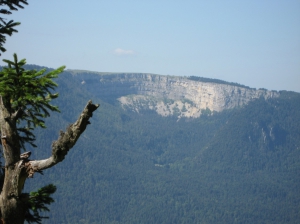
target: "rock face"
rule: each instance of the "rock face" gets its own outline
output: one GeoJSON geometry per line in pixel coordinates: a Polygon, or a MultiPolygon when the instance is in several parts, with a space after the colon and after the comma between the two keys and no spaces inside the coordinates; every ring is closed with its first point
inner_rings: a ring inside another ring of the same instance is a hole
{"type": "Polygon", "coordinates": [[[250,100],[262,97],[266,99],[279,96],[279,93],[275,91],[268,91],[264,89],[257,90],[252,88],[247,87],[230,83],[221,84],[213,82],[203,82],[192,80],[188,77],[166,76],[152,74],[130,73],[97,73],[77,71],[71,71],[71,73],[75,76],[91,91],[98,96],[104,98],[111,98],[118,99],[124,109],[129,109],[138,112],[143,109],[147,109],[154,110],[163,116],[174,115],[181,117],[199,117],[204,112],[220,111],[242,106],[248,103],[250,100]]]}

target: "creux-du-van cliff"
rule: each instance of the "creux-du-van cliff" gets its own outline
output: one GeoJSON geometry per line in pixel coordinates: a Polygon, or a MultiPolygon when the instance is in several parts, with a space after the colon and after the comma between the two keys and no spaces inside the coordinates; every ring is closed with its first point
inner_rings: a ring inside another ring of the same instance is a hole
{"type": "Polygon", "coordinates": [[[262,97],[266,99],[276,97],[278,97],[280,93],[276,91],[269,91],[265,89],[256,89],[234,83],[225,82],[220,80],[193,77],[166,76],[162,75],[138,73],[100,73],[84,71],[69,70],[82,84],[96,95],[102,98],[112,97],[118,100],[124,109],[138,112],[141,110],[153,110],[163,116],[175,115],[179,117],[186,117],[195,118],[200,116],[204,112],[219,112],[226,109],[230,109],[243,106],[252,100],[262,97]]]}

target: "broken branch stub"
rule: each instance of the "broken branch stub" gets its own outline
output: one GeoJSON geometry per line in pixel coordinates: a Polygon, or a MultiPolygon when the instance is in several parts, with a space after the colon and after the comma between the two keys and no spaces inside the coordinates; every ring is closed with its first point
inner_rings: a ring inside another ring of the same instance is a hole
{"type": "Polygon", "coordinates": [[[65,132],[61,131],[58,140],[54,141],[52,145],[52,154],[49,158],[44,160],[40,160],[30,161],[28,165],[32,167],[33,170],[37,171],[46,169],[51,167],[64,160],[65,156],[68,152],[76,143],[81,134],[85,131],[87,125],[90,124],[89,120],[92,116],[94,111],[101,105],[97,104],[93,104],[92,101],[88,101],[88,102],[81,114],[75,123],[70,125],[65,132]]]}

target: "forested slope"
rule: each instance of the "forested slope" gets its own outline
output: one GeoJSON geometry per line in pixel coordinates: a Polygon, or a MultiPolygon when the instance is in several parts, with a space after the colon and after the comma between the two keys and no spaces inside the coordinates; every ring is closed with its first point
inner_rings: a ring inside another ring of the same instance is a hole
{"type": "Polygon", "coordinates": [[[59,131],[75,120],[89,98],[102,105],[91,120],[91,124],[81,138],[75,148],[70,151],[64,162],[50,170],[46,170],[44,176],[36,175],[25,188],[34,190],[47,183],[54,183],[58,189],[54,196],[56,201],[51,207],[49,223],[297,223],[300,218],[300,93],[281,92],[281,97],[267,100],[258,99],[239,109],[228,110],[211,115],[209,112],[196,119],[177,119],[177,117],[162,117],[152,111],[142,111],[135,113],[123,110],[114,98],[106,101],[97,98],[82,87],[81,82],[66,72],[58,79],[60,98],[56,101],[62,113],[53,115],[47,122],[48,129],[38,131],[38,149],[33,149],[32,159],[44,157],[50,154],[51,142],[57,138],[59,131]]]}

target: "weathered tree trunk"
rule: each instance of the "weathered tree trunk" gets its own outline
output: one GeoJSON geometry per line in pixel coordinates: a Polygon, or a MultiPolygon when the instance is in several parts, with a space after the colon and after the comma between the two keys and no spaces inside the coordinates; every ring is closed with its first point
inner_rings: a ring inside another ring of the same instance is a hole
{"type": "Polygon", "coordinates": [[[20,158],[20,148],[18,136],[16,128],[16,123],[14,119],[9,110],[10,106],[7,102],[3,102],[2,97],[0,97],[0,115],[1,139],[3,151],[5,162],[5,175],[1,193],[0,198],[0,204],[2,220],[5,223],[23,223],[22,211],[23,211],[22,201],[20,201],[21,191],[23,186],[26,173],[22,172],[22,168],[18,168],[16,165],[20,158]]]}
{"type": "Polygon", "coordinates": [[[20,158],[20,147],[16,124],[16,114],[10,114],[10,104],[5,102],[4,103],[0,95],[0,116],[1,138],[2,145],[5,162],[5,175],[0,198],[0,214],[1,222],[7,224],[20,224],[24,223],[25,216],[25,212],[27,208],[28,194],[22,194],[22,190],[27,177],[32,177],[34,173],[51,167],[64,160],[65,156],[74,145],[89,123],[89,118],[92,117],[92,113],[100,106],[93,104],[89,101],[77,121],[69,126],[66,131],[61,133],[57,141],[54,142],[52,146],[52,154],[48,159],[32,161],[27,158],[20,158]]]}
{"type": "Polygon", "coordinates": [[[26,173],[23,168],[19,168],[16,166],[13,166],[5,168],[5,178],[4,183],[1,194],[0,203],[1,212],[2,218],[2,223],[9,224],[20,224],[24,223],[26,207],[27,205],[25,198],[22,198],[22,190],[26,177],[26,173]]]}

